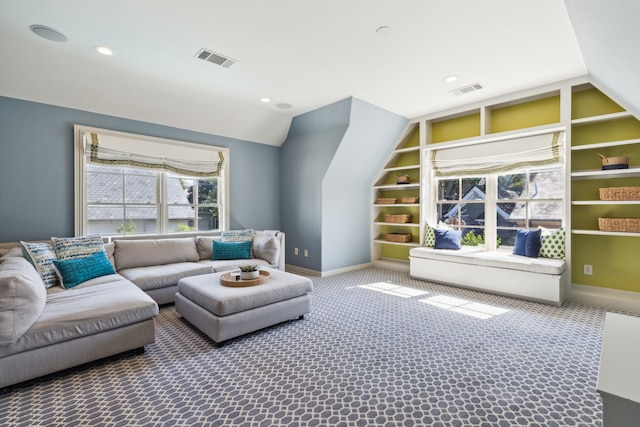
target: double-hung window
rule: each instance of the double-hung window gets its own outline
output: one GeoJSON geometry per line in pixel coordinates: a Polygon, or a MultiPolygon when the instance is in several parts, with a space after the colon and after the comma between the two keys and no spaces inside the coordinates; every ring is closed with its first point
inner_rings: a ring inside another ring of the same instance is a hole
{"type": "Polygon", "coordinates": [[[552,133],[464,146],[435,149],[430,152],[430,166],[432,170],[434,203],[426,218],[433,222],[447,223],[451,228],[462,230],[464,245],[484,245],[487,250],[494,250],[499,246],[513,246],[518,228],[536,228],[534,227],[558,228],[562,226],[564,215],[564,168],[562,159],[564,132],[552,133]]]}
{"type": "Polygon", "coordinates": [[[76,184],[76,234],[128,235],[135,234],[162,234],[193,231],[205,231],[223,229],[228,219],[227,196],[228,181],[225,164],[228,159],[228,149],[199,144],[155,138],[100,129],[75,126],[76,184]]]}

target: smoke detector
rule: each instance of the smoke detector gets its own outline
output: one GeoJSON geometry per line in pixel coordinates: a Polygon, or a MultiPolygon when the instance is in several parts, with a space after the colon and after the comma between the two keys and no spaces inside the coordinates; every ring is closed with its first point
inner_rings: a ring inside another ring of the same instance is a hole
{"type": "Polygon", "coordinates": [[[449,91],[452,95],[457,96],[477,91],[482,89],[485,87],[480,83],[476,83],[462,87],[449,91]]]}
{"type": "Polygon", "coordinates": [[[233,65],[238,61],[207,49],[203,48],[197,52],[195,57],[199,59],[219,65],[225,68],[229,68],[233,65]]]}

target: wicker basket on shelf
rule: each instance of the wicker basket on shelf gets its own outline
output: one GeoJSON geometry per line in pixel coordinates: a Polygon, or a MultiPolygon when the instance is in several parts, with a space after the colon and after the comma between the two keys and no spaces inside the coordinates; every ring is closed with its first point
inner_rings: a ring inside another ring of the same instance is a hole
{"type": "Polygon", "coordinates": [[[412,234],[398,233],[387,233],[385,237],[385,241],[405,243],[410,242],[411,242],[412,238],[412,234]]]}
{"type": "Polygon", "coordinates": [[[394,204],[397,202],[397,198],[377,198],[376,200],[376,204],[394,204]]]}
{"type": "Polygon", "coordinates": [[[600,231],[611,232],[629,232],[640,233],[640,218],[598,218],[599,228],[600,231]]]}
{"type": "Polygon", "coordinates": [[[419,197],[417,197],[404,196],[401,200],[403,204],[414,204],[419,202],[419,197]]]}
{"type": "Polygon", "coordinates": [[[600,154],[597,154],[600,156],[602,164],[602,170],[619,169],[627,169],[629,166],[629,158],[624,156],[612,157],[606,157],[600,154]]]}
{"type": "Polygon", "coordinates": [[[384,222],[391,223],[410,223],[412,219],[412,215],[408,214],[385,214],[384,217],[384,222]]]}
{"type": "Polygon", "coordinates": [[[615,201],[634,200],[640,200],[640,186],[634,186],[630,187],[619,187],[599,188],[600,200],[611,200],[615,201]]]}
{"type": "Polygon", "coordinates": [[[399,184],[409,184],[410,182],[410,176],[406,174],[404,175],[396,175],[396,183],[399,184]]]}

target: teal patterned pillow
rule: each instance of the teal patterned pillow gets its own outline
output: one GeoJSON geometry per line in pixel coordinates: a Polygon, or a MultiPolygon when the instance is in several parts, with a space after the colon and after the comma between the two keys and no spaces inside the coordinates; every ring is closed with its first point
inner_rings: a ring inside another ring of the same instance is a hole
{"type": "Polygon", "coordinates": [[[425,222],[425,230],[423,246],[426,247],[434,247],[435,245],[435,231],[434,227],[431,227],[428,222],[425,222]]]}
{"type": "Polygon", "coordinates": [[[105,252],[97,252],[87,257],[62,260],[54,260],[53,262],[59,275],[61,284],[63,288],[68,289],[93,278],[111,274],[115,274],[115,270],[109,261],[105,252]]]}
{"type": "Polygon", "coordinates": [[[97,252],[105,252],[104,245],[101,235],[89,235],[87,236],[67,238],[52,237],[52,239],[56,254],[58,260],[65,260],[86,257],[97,252]]]}
{"type": "Polygon", "coordinates": [[[56,254],[52,246],[47,243],[32,243],[21,241],[22,250],[24,258],[28,260],[36,269],[44,282],[46,289],[60,284],[53,261],[56,259],[56,254]]]}
{"type": "Polygon", "coordinates": [[[213,242],[213,253],[212,260],[224,260],[247,259],[252,258],[250,253],[252,245],[252,241],[230,242],[219,242],[215,240],[213,242]]]}
{"type": "MultiPolygon", "coordinates": [[[[221,242],[238,242],[253,241],[254,231],[255,230],[249,229],[245,230],[232,230],[222,231],[221,236],[221,242]]],[[[250,252],[250,257],[248,258],[253,258],[253,250],[251,247],[250,252]]]]}
{"type": "Polygon", "coordinates": [[[541,237],[541,242],[540,257],[563,259],[565,258],[565,235],[564,226],[554,231],[544,230],[541,237]]]}

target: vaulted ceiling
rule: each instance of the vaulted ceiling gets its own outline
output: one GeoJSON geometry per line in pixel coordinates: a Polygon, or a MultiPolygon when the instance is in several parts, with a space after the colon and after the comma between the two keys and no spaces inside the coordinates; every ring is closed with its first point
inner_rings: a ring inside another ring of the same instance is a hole
{"type": "Polygon", "coordinates": [[[640,43],[640,36],[634,21],[640,14],[636,0],[539,0],[528,2],[508,0],[324,0],[320,1],[278,0],[191,0],[182,2],[150,0],[1,0],[0,5],[0,96],[29,100],[279,146],[286,137],[292,117],[351,96],[409,118],[528,88],[588,74],[632,110],[640,111],[640,87],[633,78],[640,62],[634,50],[640,43]],[[66,41],[53,41],[40,37],[30,30],[31,25],[43,25],[64,34],[66,41]],[[202,47],[233,61],[229,67],[196,58],[202,47]],[[450,92],[478,82],[483,89],[457,96],[450,92]],[[93,49],[103,45],[113,49],[113,56],[103,56],[93,49]],[[445,76],[459,76],[455,82],[444,82],[445,76]]]}

